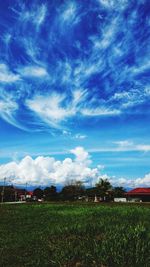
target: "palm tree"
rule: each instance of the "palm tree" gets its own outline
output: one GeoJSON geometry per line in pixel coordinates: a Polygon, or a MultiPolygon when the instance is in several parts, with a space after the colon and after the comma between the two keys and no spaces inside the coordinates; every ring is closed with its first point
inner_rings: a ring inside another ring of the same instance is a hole
{"type": "Polygon", "coordinates": [[[99,178],[101,179],[99,181],[96,185],[98,193],[101,197],[104,201],[106,197],[108,194],[109,196],[109,191],[111,191],[112,187],[109,181],[108,180],[108,179],[99,178]]]}

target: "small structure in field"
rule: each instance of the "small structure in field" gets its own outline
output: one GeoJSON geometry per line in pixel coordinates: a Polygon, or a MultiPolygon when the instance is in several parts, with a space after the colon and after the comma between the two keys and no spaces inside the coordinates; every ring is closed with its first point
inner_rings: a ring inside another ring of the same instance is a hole
{"type": "Polygon", "coordinates": [[[127,202],[127,199],[124,197],[116,197],[115,199],[114,197],[114,202],[127,202]]]}
{"type": "Polygon", "coordinates": [[[97,196],[95,194],[94,202],[99,202],[97,196]]]}

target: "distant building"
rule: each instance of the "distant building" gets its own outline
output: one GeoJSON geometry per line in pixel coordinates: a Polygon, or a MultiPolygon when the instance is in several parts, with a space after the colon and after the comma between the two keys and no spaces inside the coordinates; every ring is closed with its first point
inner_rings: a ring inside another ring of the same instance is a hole
{"type": "Polygon", "coordinates": [[[16,191],[18,200],[22,201],[26,201],[27,199],[31,199],[33,196],[33,192],[29,191],[24,190],[26,189],[21,189],[18,188],[14,190],[16,191]]]}
{"type": "Polygon", "coordinates": [[[21,201],[25,201],[26,199],[26,190],[25,189],[15,188],[15,191],[17,196],[17,200],[21,201]]]}
{"type": "Polygon", "coordinates": [[[127,201],[134,202],[138,202],[136,201],[143,202],[150,202],[150,188],[135,188],[135,189],[128,191],[130,192],[125,193],[125,195],[127,199],[127,201]]]}
{"type": "Polygon", "coordinates": [[[123,197],[115,197],[114,200],[114,202],[127,202],[127,198],[123,197]]]}
{"type": "Polygon", "coordinates": [[[27,191],[26,194],[26,200],[27,198],[30,199],[33,197],[33,192],[31,191],[27,191]]]}

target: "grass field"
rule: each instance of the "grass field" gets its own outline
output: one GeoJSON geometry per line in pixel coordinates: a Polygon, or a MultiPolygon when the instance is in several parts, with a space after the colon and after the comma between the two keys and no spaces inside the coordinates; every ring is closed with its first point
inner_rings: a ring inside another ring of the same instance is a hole
{"type": "Polygon", "coordinates": [[[150,267],[150,206],[146,205],[138,206],[130,204],[123,205],[109,204],[66,204],[22,204],[8,205],[4,204],[0,206],[0,267],[22,267],[26,266],[30,267],[61,266],[83,266],[88,267],[92,266],[105,267],[150,267]]]}

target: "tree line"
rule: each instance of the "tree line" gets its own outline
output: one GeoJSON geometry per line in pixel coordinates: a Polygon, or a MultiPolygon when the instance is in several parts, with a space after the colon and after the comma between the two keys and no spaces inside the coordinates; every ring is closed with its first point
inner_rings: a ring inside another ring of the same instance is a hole
{"type": "MultiPolygon", "coordinates": [[[[114,199],[114,197],[123,197],[125,190],[123,187],[113,187],[110,182],[106,179],[101,178],[98,183],[96,183],[95,187],[85,188],[84,184],[80,181],[72,181],[68,184],[66,184],[58,193],[56,186],[53,185],[45,187],[44,189],[38,187],[33,190],[33,194],[31,200],[36,199],[42,199],[46,201],[65,201],[86,200],[93,200],[94,196],[98,198],[98,200],[105,201],[110,201],[114,199]]],[[[18,192],[13,186],[8,186],[6,187],[5,188],[4,201],[17,201],[19,197],[18,192]]],[[[22,194],[26,195],[27,193],[26,189],[22,189],[22,194]]],[[[0,188],[0,192],[2,195],[2,185],[0,188]]]]}

